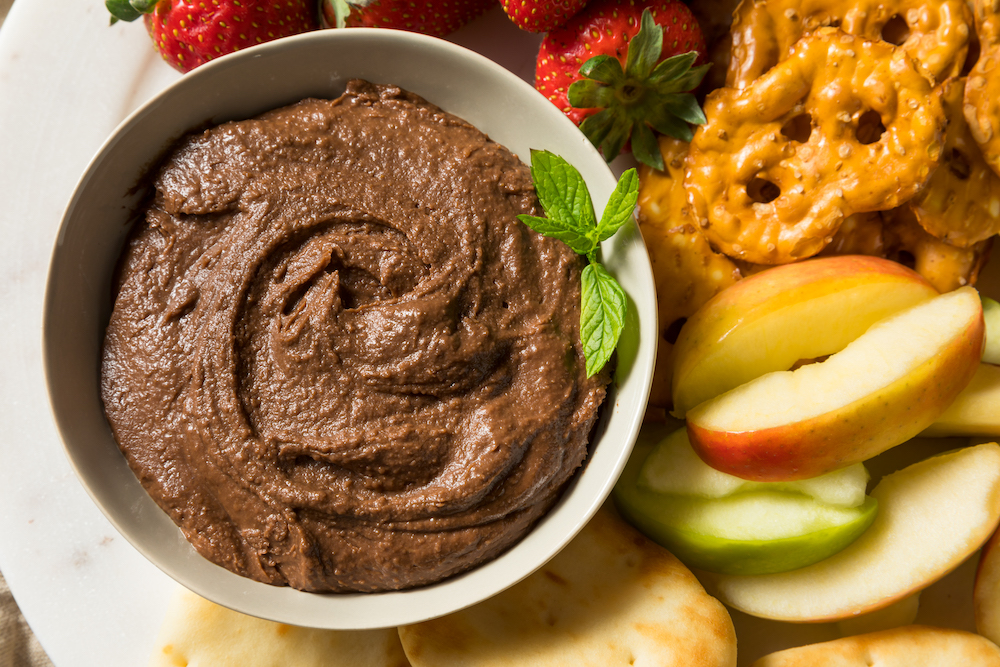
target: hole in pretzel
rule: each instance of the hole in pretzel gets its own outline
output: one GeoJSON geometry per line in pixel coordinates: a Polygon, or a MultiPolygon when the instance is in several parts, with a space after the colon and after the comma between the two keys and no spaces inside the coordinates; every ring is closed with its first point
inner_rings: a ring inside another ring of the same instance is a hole
{"type": "Polygon", "coordinates": [[[812,117],[808,114],[799,114],[785,123],[781,130],[782,134],[792,141],[803,143],[807,142],[812,132],[812,117]]]}
{"type": "Polygon", "coordinates": [[[748,195],[753,202],[766,204],[772,202],[780,196],[781,192],[779,186],[765,179],[759,177],[755,177],[748,183],[746,187],[748,195]]]}
{"type": "Polygon", "coordinates": [[[909,38],[910,30],[904,18],[897,13],[884,25],[881,32],[881,36],[883,40],[897,46],[901,45],[909,38]]]}
{"type": "Polygon", "coordinates": [[[961,180],[967,180],[970,176],[971,172],[971,168],[968,160],[964,154],[956,148],[952,148],[946,158],[947,165],[952,174],[957,178],[961,180]]]}
{"type": "Polygon", "coordinates": [[[859,117],[857,126],[856,135],[858,142],[865,145],[874,143],[879,140],[886,129],[882,122],[880,115],[875,110],[868,110],[859,117]]]}

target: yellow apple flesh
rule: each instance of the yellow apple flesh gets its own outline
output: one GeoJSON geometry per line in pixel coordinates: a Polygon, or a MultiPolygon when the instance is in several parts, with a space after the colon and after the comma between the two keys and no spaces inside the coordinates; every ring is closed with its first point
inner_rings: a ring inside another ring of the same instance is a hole
{"type": "Polygon", "coordinates": [[[984,436],[995,437],[1000,436],[1000,367],[985,363],[979,365],[972,380],[932,425],[920,435],[929,437],[968,436],[984,436]]]}
{"type": "MultiPolygon", "coordinates": [[[[730,574],[759,574],[787,571],[817,562],[843,549],[866,530],[876,515],[877,501],[864,495],[867,473],[842,475],[839,483],[848,487],[860,486],[860,498],[852,505],[835,505],[822,502],[784,484],[750,484],[749,490],[736,486],[720,483],[719,477],[728,477],[711,469],[693,454],[681,429],[659,443],[649,427],[645,428],[614,491],[614,498],[622,515],[652,539],[665,547],[689,567],[730,574]],[[679,487],[669,486],[686,493],[659,493],[639,480],[650,462],[656,467],[665,467],[667,455],[673,456],[681,473],[689,479],[679,487]],[[651,462],[651,452],[660,456],[651,462]]],[[[853,487],[835,494],[832,489],[839,481],[835,480],[816,487],[826,495],[854,501],[857,492],[853,487]]]]}
{"type": "Polygon", "coordinates": [[[894,262],[873,257],[842,256],[817,259],[772,268],[743,280],[724,290],[701,308],[686,322],[676,343],[673,388],[674,415],[682,418],[693,407],[768,372],[786,370],[801,360],[815,359],[840,351],[877,321],[936,295],[936,290],[918,274],[894,262]]]}
{"type": "Polygon", "coordinates": [[[793,371],[772,372],[698,405],[686,415],[689,437],[699,456],[714,468],[749,480],[778,481],[813,477],[868,459],[913,437],[931,425],[967,385],[977,369],[983,346],[984,326],[979,295],[969,286],[922,302],[878,322],[842,350],[822,362],[803,366],[793,371]]]}
{"type": "Polygon", "coordinates": [[[871,494],[879,503],[879,512],[870,528],[846,549],[823,561],[791,572],[756,576],[704,575],[706,586],[726,604],[751,615],[777,620],[796,622],[834,621],[881,609],[928,586],[962,563],[988,539],[1000,519],[1000,445],[990,443],[951,452],[927,459],[883,478],[871,494]]]}
{"type": "Polygon", "coordinates": [[[993,364],[1000,364],[1000,303],[991,298],[983,296],[982,299],[984,314],[984,318],[987,330],[986,343],[982,360],[984,363],[993,364]]]}

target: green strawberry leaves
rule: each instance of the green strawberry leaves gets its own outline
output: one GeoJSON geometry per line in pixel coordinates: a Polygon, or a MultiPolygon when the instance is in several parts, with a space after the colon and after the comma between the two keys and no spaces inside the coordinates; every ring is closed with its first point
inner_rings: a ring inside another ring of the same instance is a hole
{"type": "Polygon", "coordinates": [[[638,177],[635,169],[628,170],[618,182],[598,222],[587,187],[579,172],[562,158],[550,152],[531,150],[531,171],[537,194],[546,217],[518,215],[520,221],[540,234],[561,240],[577,253],[586,256],[589,262],[582,274],[580,334],[584,352],[587,376],[591,377],[602,369],[616,348],[623,327],[627,306],[627,297],[621,286],[598,260],[599,244],[610,238],[632,218],[638,199],[638,177]]]}
{"type": "Polygon", "coordinates": [[[568,90],[568,99],[572,107],[603,110],[584,119],[580,128],[609,162],[619,154],[627,141],[631,141],[633,153],[638,161],[663,171],[664,165],[653,130],[688,142],[694,137],[689,124],[702,124],[706,122],[705,115],[690,91],[700,84],[710,65],[693,66],[699,55],[694,51],[672,56],[658,63],[663,47],[663,28],[656,24],[648,8],[642,14],[640,31],[629,41],[624,69],[618,59],[605,55],[596,56],[586,61],[580,69],[581,79],[573,83],[568,90]]]}

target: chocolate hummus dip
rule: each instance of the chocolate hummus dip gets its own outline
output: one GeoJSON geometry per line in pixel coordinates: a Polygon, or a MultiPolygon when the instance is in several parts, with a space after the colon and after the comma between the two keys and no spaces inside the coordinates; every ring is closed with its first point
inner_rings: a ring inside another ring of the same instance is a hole
{"type": "Polygon", "coordinates": [[[206,558],[246,577],[309,591],[380,591],[430,584],[494,557],[517,541],[550,507],[587,454],[588,440],[609,379],[606,373],[587,380],[579,336],[581,259],[560,242],[542,237],[515,220],[518,213],[541,214],[528,169],[511,153],[465,122],[398,88],[355,81],[334,101],[310,99],[247,121],[225,124],[183,139],[155,174],[155,194],[121,256],[114,311],[107,330],[102,361],[102,395],[115,438],[144,487],[206,558]]]}

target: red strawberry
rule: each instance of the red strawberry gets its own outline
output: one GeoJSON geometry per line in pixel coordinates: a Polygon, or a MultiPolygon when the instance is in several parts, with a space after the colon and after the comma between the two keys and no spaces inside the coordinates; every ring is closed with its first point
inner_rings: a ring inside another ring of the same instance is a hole
{"type": "Polygon", "coordinates": [[[538,33],[552,30],[563,25],[586,5],[587,0],[501,0],[501,4],[508,17],[520,28],[525,31],[538,33]]]}
{"type": "Polygon", "coordinates": [[[695,63],[704,59],[705,43],[699,26],[687,6],[677,0],[596,0],[562,27],[552,31],[543,40],[537,59],[535,87],[570,117],[610,161],[630,142],[636,160],[662,170],[663,164],[653,130],[688,141],[693,137],[688,123],[705,123],[704,115],[690,91],[697,87],[707,70],[707,65],[692,67],[695,63]]]}
{"type": "Polygon", "coordinates": [[[142,15],[155,47],[169,64],[182,72],[186,72],[216,57],[265,42],[319,28],[314,0],[107,0],[106,4],[113,17],[111,21],[120,20],[132,21],[142,15]]]}
{"type": "Polygon", "coordinates": [[[456,30],[483,13],[495,4],[495,0],[321,0],[322,16],[326,27],[381,27],[407,30],[437,36],[444,36],[456,30]]]}

